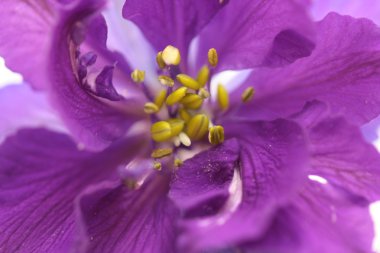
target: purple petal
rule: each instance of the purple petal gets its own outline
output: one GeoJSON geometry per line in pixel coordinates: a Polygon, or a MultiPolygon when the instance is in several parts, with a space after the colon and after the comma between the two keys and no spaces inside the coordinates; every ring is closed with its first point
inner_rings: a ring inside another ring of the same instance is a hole
{"type": "Polygon", "coordinates": [[[170,196],[181,209],[186,211],[185,215],[195,216],[196,215],[202,216],[212,214],[219,211],[218,209],[222,206],[229,195],[228,189],[233,177],[234,171],[238,165],[239,151],[239,146],[236,140],[232,139],[225,142],[224,144],[203,152],[188,160],[184,163],[178,171],[171,187],[170,196]]]}
{"type": "Polygon", "coordinates": [[[172,45],[178,47],[186,58],[188,47],[190,42],[195,36],[210,20],[217,12],[229,2],[228,0],[221,4],[216,0],[181,0],[177,1],[167,0],[150,0],[146,1],[134,0],[126,0],[123,9],[123,17],[136,23],[140,28],[144,34],[157,50],[162,50],[168,45],[172,45]]]}
{"type": "MultiPolygon", "coordinates": [[[[349,120],[355,123],[362,123],[367,122],[377,116],[380,112],[380,99],[378,90],[380,78],[379,68],[380,64],[380,31],[378,27],[368,20],[362,19],[358,20],[348,17],[343,17],[336,14],[331,14],[318,24],[318,36],[315,50],[310,57],[300,59],[294,63],[283,68],[274,69],[265,69],[254,71],[246,83],[247,86],[255,86],[257,97],[250,107],[244,107],[240,112],[240,116],[270,119],[280,117],[285,117],[300,110],[307,101],[317,99],[326,103],[334,113],[349,115],[349,120]]],[[[239,96],[245,87],[245,84],[235,92],[235,96],[239,96]]]]}
{"type": "Polygon", "coordinates": [[[175,232],[174,228],[178,212],[170,200],[166,197],[169,181],[167,177],[162,175],[156,175],[147,180],[138,190],[128,190],[127,187],[118,183],[110,183],[99,185],[98,187],[87,190],[81,197],[78,204],[82,222],[82,233],[79,237],[80,240],[78,252],[89,252],[93,253],[112,252],[139,252],[144,253],[157,252],[174,253],[175,239],[175,232]]]}
{"type": "Polygon", "coordinates": [[[133,150],[126,152],[129,145],[138,145],[137,139],[131,139],[116,147],[111,148],[101,153],[93,153],[79,150],[76,144],[66,136],[42,129],[22,130],[14,136],[7,139],[0,148],[0,247],[2,252],[66,252],[71,245],[75,223],[73,211],[75,197],[87,186],[100,180],[116,177],[116,167],[124,162],[128,162],[135,154],[133,150]]]}
{"type": "Polygon", "coordinates": [[[367,206],[357,206],[335,195],[333,191],[329,186],[310,181],[303,189],[299,196],[292,205],[282,209],[278,212],[271,226],[264,237],[254,242],[246,244],[242,247],[242,250],[264,252],[305,252],[309,253],[330,252],[338,253],[355,252],[372,252],[371,248],[373,235],[373,223],[367,206]]]}
{"type": "Polygon", "coordinates": [[[303,57],[309,55],[313,45],[309,40],[312,36],[313,26],[307,14],[307,10],[303,5],[291,0],[280,0],[258,1],[243,0],[239,1],[233,1],[217,14],[213,20],[201,33],[199,44],[200,45],[197,63],[199,67],[207,62],[207,51],[211,48],[216,48],[220,57],[219,69],[243,69],[255,67],[265,63],[270,63],[270,65],[278,65],[274,61],[293,61],[297,57],[303,57]],[[300,52],[296,52],[295,46],[300,46],[300,52]],[[279,35],[280,32],[284,32],[286,34],[279,35]],[[287,52],[287,47],[291,48],[287,52]]]}
{"type": "MultiPolygon", "coordinates": [[[[299,187],[304,183],[308,161],[307,148],[304,142],[301,128],[293,122],[282,120],[264,123],[263,122],[225,125],[226,133],[238,137],[240,148],[240,168],[239,172],[242,184],[241,189],[242,193],[240,205],[232,209],[228,205],[232,199],[228,201],[222,212],[215,216],[198,219],[189,219],[181,222],[182,233],[179,239],[180,246],[184,251],[197,252],[201,250],[209,250],[220,249],[239,244],[245,241],[261,237],[269,226],[274,212],[294,197],[299,187]]],[[[238,193],[238,189],[231,197],[238,193]]]]}

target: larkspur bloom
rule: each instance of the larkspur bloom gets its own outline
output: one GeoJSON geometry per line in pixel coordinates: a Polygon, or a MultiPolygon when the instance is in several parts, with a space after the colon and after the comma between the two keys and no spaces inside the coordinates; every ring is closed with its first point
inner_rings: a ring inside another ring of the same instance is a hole
{"type": "MultiPolygon", "coordinates": [[[[3,0],[0,4],[0,53],[10,68],[23,74],[26,81],[46,94],[72,137],[42,128],[31,119],[33,128],[23,129],[6,139],[0,147],[0,252],[306,252],[371,252],[373,229],[368,210],[368,204],[379,198],[379,155],[372,146],[363,140],[358,127],[380,114],[380,101],[377,87],[380,80],[380,29],[370,21],[331,14],[316,25],[308,19],[306,1],[278,0],[257,1],[239,0],[180,1],[126,0],[123,9],[123,17],[136,23],[157,52],[157,73],[145,73],[142,69],[132,71],[122,55],[107,49],[107,25],[100,13],[106,2],[97,0],[63,0],[59,1],[3,0]],[[253,69],[246,80],[236,89],[230,90],[222,84],[217,85],[214,93],[209,80],[221,70],[253,69]],[[194,59],[190,60],[190,44],[196,36],[197,52],[194,59]],[[152,74],[158,74],[159,85],[150,84],[145,79],[152,74]]],[[[24,111],[14,106],[43,109],[47,104],[35,105],[39,98],[25,99],[25,94],[34,95],[22,88],[10,88],[0,92],[2,108],[14,108],[4,113],[6,121],[24,111]]],[[[0,130],[6,129],[5,121],[0,130]]]]}

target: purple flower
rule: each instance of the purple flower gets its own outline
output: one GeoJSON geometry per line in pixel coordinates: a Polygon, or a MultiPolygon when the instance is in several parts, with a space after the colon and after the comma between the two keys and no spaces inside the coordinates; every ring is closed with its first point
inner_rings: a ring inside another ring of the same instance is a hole
{"type": "MultiPolygon", "coordinates": [[[[370,21],[330,14],[322,21],[315,24],[308,18],[306,1],[284,0],[254,1],[245,0],[173,1],[127,0],[123,7],[123,17],[134,22],[141,30],[157,52],[157,73],[145,73],[159,76],[160,84],[151,84],[145,80],[143,70],[132,70],[122,54],[107,49],[107,22],[100,13],[106,3],[100,0],[28,1],[3,0],[1,8],[0,53],[10,68],[21,73],[32,87],[45,93],[72,136],[43,128],[34,123],[40,117],[31,117],[29,126],[8,137],[0,147],[0,250],[6,252],[306,252],[371,252],[373,229],[367,206],[379,198],[380,158],[375,149],[363,140],[358,127],[380,114],[380,101],[377,84],[380,80],[380,29],[370,21]],[[237,70],[250,69],[249,77],[236,89],[230,90],[222,84],[212,89],[209,79],[221,70],[237,70]],[[198,44],[196,53],[189,48],[191,43],[198,44]]],[[[20,117],[13,104],[23,107],[21,99],[28,102],[29,111],[46,110],[47,105],[39,106],[41,97],[22,88],[2,90],[0,102],[8,121],[20,117]],[[29,94],[25,100],[20,94],[29,94]]],[[[4,119],[0,129],[6,129],[7,123],[4,119]]]]}

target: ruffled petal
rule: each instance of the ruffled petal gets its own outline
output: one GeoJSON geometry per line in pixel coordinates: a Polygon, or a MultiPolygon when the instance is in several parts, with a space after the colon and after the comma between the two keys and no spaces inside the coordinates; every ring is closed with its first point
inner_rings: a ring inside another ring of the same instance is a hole
{"type": "Polygon", "coordinates": [[[254,242],[242,244],[241,250],[260,252],[277,252],[286,253],[297,252],[308,253],[331,252],[337,253],[358,252],[372,252],[372,240],[374,235],[373,224],[367,205],[362,206],[352,202],[344,196],[335,191],[329,184],[321,184],[311,181],[302,189],[298,198],[290,205],[280,210],[276,215],[272,223],[265,236],[254,242]]]}
{"type": "Polygon", "coordinates": [[[315,49],[310,57],[300,59],[288,66],[276,69],[259,69],[253,72],[246,84],[236,91],[233,100],[237,103],[240,99],[241,92],[248,86],[253,86],[256,91],[256,97],[251,106],[243,106],[238,115],[242,117],[274,119],[287,116],[301,110],[307,101],[317,99],[326,103],[331,109],[333,113],[347,115],[350,121],[357,124],[367,122],[377,116],[380,112],[379,82],[380,78],[380,29],[369,20],[361,19],[356,20],[348,16],[344,17],[336,14],[331,14],[318,24],[318,36],[315,49]]]}
{"type": "Polygon", "coordinates": [[[128,152],[128,145],[138,147],[137,139],[131,139],[101,153],[94,153],[80,150],[74,142],[66,136],[42,129],[20,130],[15,136],[7,139],[0,148],[0,249],[4,252],[67,252],[72,245],[72,237],[75,226],[73,209],[75,197],[87,186],[98,181],[117,176],[115,168],[124,162],[128,162],[136,153],[134,149],[128,152]]]}
{"type": "Polygon", "coordinates": [[[215,14],[229,2],[228,0],[222,2],[210,0],[181,0],[177,1],[167,0],[149,0],[145,1],[135,0],[126,0],[123,9],[123,17],[136,23],[140,28],[144,34],[157,50],[162,50],[168,45],[172,45],[178,47],[181,51],[185,59],[190,41],[194,38],[197,33],[206,25],[215,14]]]}
{"type": "Polygon", "coordinates": [[[185,210],[185,216],[205,216],[217,213],[229,196],[229,187],[233,178],[234,172],[238,165],[239,151],[240,148],[235,138],[227,141],[222,145],[200,153],[194,157],[185,161],[178,171],[174,180],[172,183],[169,195],[180,209],[185,210]]]}
{"type": "Polygon", "coordinates": [[[211,48],[216,48],[220,57],[219,69],[222,70],[254,68],[263,64],[274,66],[285,64],[293,61],[299,57],[309,56],[314,46],[312,42],[314,28],[313,24],[309,19],[305,5],[292,0],[281,0],[259,1],[241,0],[239,1],[232,1],[221,11],[215,17],[200,35],[197,65],[198,68],[207,62],[207,51],[211,48]]]}
{"type": "Polygon", "coordinates": [[[263,122],[240,124],[232,124],[224,127],[227,133],[238,138],[240,147],[239,156],[239,166],[240,188],[238,183],[234,192],[218,214],[207,218],[185,219],[181,224],[181,234],[179,238],[179,247],[187,252],[199,252],[203,250],[213,250],[233,247],[249,240],[261,237],[270,225],[273,215],[277,209],[287,204],[295,195],[298,189],[306,179],[306,171],[308,164],[307,148],[303,138],[302,130],[296,123],[284,120],[278,120],[273,122],[263,122]]]}
{"type": "Polygon", "coordinates": [[[175,253],[175,226],[178,215],[178,211],[173,204],[166,196],[168,188],[169,180],[165,175],[152,175],[138,190],[129,190],[126,186],[119,183],[105,183],[93,188],[89,189],[80,196],[78,203],[78,208],[82,223],[77,252],[101,253],[106,252],[114,253],[123,252],[160,253],[175,253]]]}

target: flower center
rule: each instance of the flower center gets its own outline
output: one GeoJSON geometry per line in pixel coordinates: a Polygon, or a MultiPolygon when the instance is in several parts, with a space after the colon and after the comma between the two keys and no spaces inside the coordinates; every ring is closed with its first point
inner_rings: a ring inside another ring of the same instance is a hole
{"type": "MultiPolygon", "coordinates": [[[[174,165],[178,167],[182,164],[182,160],[177,157],[176,153],[180,148],[190,149],[194,143],[201,142],[207,139],[210,144],[217,145],[224,142],[224,130],[223,126],[214,124],[212,114],[210,88],[211,70],[217,66],[218,62],[218,56],[217,51],[213,48],[208,51],[208,63],[203,66],[199,71],[196,78],[190,76],[180,71],[181,55],[179,49],[170,45],[158,53],[156,59],[160,72],[158,80],[164,88],[152,97],[144,83],[145,76],[145,72],[140,70],[135,70],[131,73],[131,77],[134,82],[141,84],[144,91],[150,101],[144,104],[144,109],[145,113],[149,114],[151,119],[151,125],[150,134],[153,142],[153,150],[151,157],[155,159],[154,166],[157,169],[161,169],[160,159],[173,155],[174,159],[174,165]]],[[[216,97],[218,110],[225,113],[229,107],[229,95],[223,84],[218,84],[216,97]]],[[[254,92],[253,88],[249,88],[242,94],[242,101],[247,103],[252,97],[254,92]]]]}

